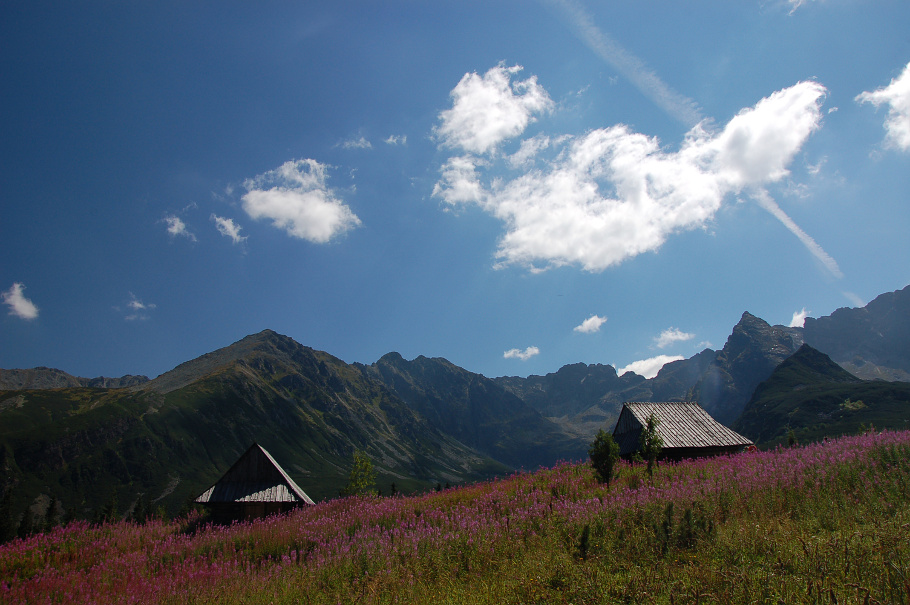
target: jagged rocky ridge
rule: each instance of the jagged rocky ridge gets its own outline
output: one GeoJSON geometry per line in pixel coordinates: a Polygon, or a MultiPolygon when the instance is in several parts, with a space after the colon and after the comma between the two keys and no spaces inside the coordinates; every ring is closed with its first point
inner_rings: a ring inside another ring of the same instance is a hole
{"type": "Polygon", "coordinates": [[[333,496],[344,482],[353,449],[364,449],[373,459],[386,486],[395,480],[400,490],[474,480],[517,468],[552,464],[558,460],[582,458],[595,431],[611,427],[624,400],[697,400],[722,422],[732,425],[741,415],[757,387],[806,342],[829,355],[841,366],[862,377],[910,377],[910,287],[881,296],[862,309],[840,309],[828,317],[807,321],[805,329],[774,326],[745,312],[720,351],[705,350],[689,359],[667,364],[653,380],[629,373],[619,377],[609,365],[571,364],[545,376],[487,378],[455,366],[444,359],[419,357],[409,362],[393,352],[371,365],[349,364],[268,330],[185,363],[150,381],[143,377],[81,379],[53,369],[0,370],[0,480],[4,488],[14,487],[24,495],[51,492],[89,511],[113,494],[128,505],[142,495],[172,508],[216,478],[255,439],[285,462],[303,487],[316,498],[333,496]]]}

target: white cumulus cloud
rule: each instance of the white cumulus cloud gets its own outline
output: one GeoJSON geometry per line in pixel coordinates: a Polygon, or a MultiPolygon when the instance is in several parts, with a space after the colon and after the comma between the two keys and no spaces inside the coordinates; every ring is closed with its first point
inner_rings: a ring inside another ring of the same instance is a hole
{"type": "Polygon", "coordinates": [[[470,153],[484,154],[492,150],[503,141],[520,135],[537,114],[552,109],[553,103],[545,89],[537,83],[536,75],[524,81],[511,82],[511,77],[521,71],[521,66],[506,67],[502,63],[480,76],[476,73],[467,73],[451,92],[453,107],[439,113],[441,122],[434,130],[436,137],[443,146],[462,149],[470,153]]]}
{"type": "Polygon", "coordinates": [[[287,231],[288,235],[315,243],[328,243],[332,238],[362,224],[360,220],[327,186],[326,165],[310,159],[285,162],[278,168],[248,180],[244,184],[248,191],[242,198],[243,208],[252,219],[270,218],[274,227],[287,231]]]}
{"type": "Polygon", "coordinates": [[[2,300],[9,308],[9,314],[25,320],[33,320],[37,318],[39,314],[39,310],[35,304],[24,296],[23,292],[25,288],[24,284],[18,282],[14,282],[8,291],[2,292],[2,300]]]}
{"type": "MultiPolygon", "coordinates": [[[[489,174],[492,161],[465,154],[447,159],[432,194],[450,205],[476,204],[504,222],[505,229],[496,254],[499,266],[518,264],[534,270],[573,264],[595,273],[645,252],[655,251],[675,232],[701,227],[713,218],[727,196],[745,190],[750,193],[789,174],[786,167],[821,120],[820,105],[826,89],[816,82],[802,82],[774,93],[733,117],[719,133],[708,132],[699,125],[689,131],[679,151],[666,151],[656,138],[633,132],[625,124],[594,130],[566,141],[564,150],[544,165],[510,178],[489,174]]],[[[496,136],[482,137],[488,144],[461,145],[478,152],[490,149],[496,136]]],[[[528,148],[528,158],[538,145],[539,141],[528,148]]],[[[525,159],[520,149],[518,163],[525,159]]],[[[475,139],[463,133],[469,142],[475,139]]]]}
{"type": "Polygon", "coordinates": [[[675,343],[687,341],[692,339],[696,336],[691,333],[684,332],[677,328],[671,327],[661,332],[659,336],[654,339],[656,346],[662,349],[675,343]]]}
{"type": "Polygon", "coordinates": [[[619,377],[628,372],[633,372],[648,379],[654,378],[659,372],[662,367],[668,363],[685,359],[681,356],[676,356],[660,355],[658,356],[633,362],[626,366],[617,370],[619,377]]]}
{"type": "Polygon", "coordinates": [[[579,325],[574,328],[574,331],[585,333],[593,333],[598,332],[603,324],[607,321],[607,317],[602,317],[595,314],[585,320],[579,325]]]}
{"type": "Polygon", "coordinates": [[[799,311],[794,312],[791,320],[788,327],[803,327],[805,322],[806,317],[808,317],[811,312],[807,311],[805,307],[804,307],[799,311]]]}
{"type": "Polygon", "coordinates": [[[195,235],[187,229],[187,227],[183,220],[175,215],[170,215],[165,217],[164,221],[166,222],[168,232],[172,237],[176,237],[180,236],[188,238],[192,241],[196,241],[195,235]]]}
{"type": "Polygon", "coordinates": [[[888,106],[889,114],[885,123],[886,139],[889,144],[902,150],[910,150],[910,63],[908,63],[901,74],[896,78],[892,79],[889,85],[871,92],[864,92],[857,96],[856,100],[863,103],[868,102],[878,107],[884,104],[888,106]]]}
{"type": "Polygon", "coordinates": [[[505,351],[503,357],[507,359],[516,358],[525,361],[539,354],[540,352],[539,348],[535,346],[530,346],[523,350],[515,348],[505,351]]]}
{"type": "Polygon", "coordinates": [[[230,238],[234,244],[239,244],[246,240],[247,236],[241,236],[240,233],[241,227],[234,222],[233,219],[221,217],[214,214],[212,214],[210,219],[214,221],[219,232],[223,235],[230,238]]]}
{"type": "Polygon", "coordinates": [[[384,142],[390,145],[407,145],[407,135],[390,135],[384,142]]]}

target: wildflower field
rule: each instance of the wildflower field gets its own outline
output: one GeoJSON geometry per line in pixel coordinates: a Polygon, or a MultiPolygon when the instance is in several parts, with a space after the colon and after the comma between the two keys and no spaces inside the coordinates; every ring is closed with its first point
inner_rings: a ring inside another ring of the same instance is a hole
{"type": "Polygon", "coordinates": [[[622,465],[609,487],[598,482],[588,464],[574,463],[481,484],[411,497],[337,499],[286,515],[224,527],[202,525],[194,518],[140,525],[124,522],[93,526],[80,522],[0,546],[0,603],[22,603],[830,603],[910,603],[910,432],[886,432],[837,439],[814,445],[657,466],[650,479],[643,466],[622,465]]]}

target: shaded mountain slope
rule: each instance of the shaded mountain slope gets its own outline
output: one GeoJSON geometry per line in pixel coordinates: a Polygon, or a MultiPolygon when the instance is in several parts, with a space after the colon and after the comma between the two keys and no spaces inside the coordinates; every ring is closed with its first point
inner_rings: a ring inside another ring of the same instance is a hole
{"type": "Polygon", "coordinates": [[[553,464],[560,460],[581,459],[586,455],[587,441],[567,434],[514,394],[490,379],[463,369],[441,358],[432,359],[421,356],[409,362],[396,353],[389,353],[371,366],[363,366],[364,372],[378,377],[419,414],[457,439],[498,460],[514,467],[533,467],[553,464]]]}
{"type": "Polygon", "coordinates": [[[508,471],[507,467],[475,451],[428,423],[379,381],[327,354],[306,347],[268,330],[181,366],[140,388],[103,390],[83,388],[0,392],[0,439],[3,488],[12,488],[16,499],[29,499],[45,492],[89,515],[114,497],[127,509],[140,495],[175,512],[187,500],[215,481],[254,440],[266,447],[306,492],[316,499],[334,496],[345,482],[355,448],[367,452],[379,473],[379,485],[387,491],[392,480],[404,491],[441,483],[472,481],[508,471]]]}
{"type": "Polygon", "coordinates": [[[149,380],[146,376],[125,375],[119,378],[100,377],[88,379],[74,376],[58,369],[43,367],[28,369],[0,369],[0,390],[50,389],[57,388],[87,387],[92,388],[119,388],[143,384],[149,380]]]}
{"type": "Polygon", "coordinates": [[[692,358],[671,363],[664,366],[656,377],[648,379],[629,371],[620,377],[612,366],[597,364],[589,365],[581,363],[564,366],[556,372],[542,376],[534,375],[524,378],[514,376],[495,378],[495,382],[517,396],[564,429],[590,442],[600,428],[612,429],[625,401],[682,401],[715,355],[714,351],[706,350],[692,358]]]}
{"type": "Polygon", "coordinates": [[[803,328],[805,341],[857,375],[864,379],[910,380],[910,285],[900,290],[879,295],[864,307],[838,309],[828,316],[816,319],[807,317],[803,328]]]}
{"type": "Polygon", "coordinates": [[[785,441],[791,429],[800,441],[817,440],[827,436],[855,433],[861,425],[889,428],[907,429],[910,418],[910,384],[901,382],[863,381],[844,370],[826,355],[805,344],[790,357],[781,363],[766,380],[759,384],[733,429],[765,446],[785,441]]]}
{"type": "Polygon", "coordinates": [[[723,424],[730,425],[738,418],[757,385],[768,377],[780,363],[795,352],[804,343],[800,329],[769,325],[766,321],[745,312],[722,349],[707,367],[690,394],[690,398],[698,402],[710,415],[723,424]]]}

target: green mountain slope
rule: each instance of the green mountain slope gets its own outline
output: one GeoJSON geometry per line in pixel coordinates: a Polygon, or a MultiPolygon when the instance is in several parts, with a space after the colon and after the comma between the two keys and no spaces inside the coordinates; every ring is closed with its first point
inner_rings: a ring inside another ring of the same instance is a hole
{"type": "Polygon", "coordinates": [[[422,489],[439,483],[472,481],[508,471],[507,467],[471,449],[427,422],[377,379],[329,355],[306,347],[268,330],[187,363],[150,382],[128,389],[96,389],[80,388],[0,392],[0,468],[3,491],[11,489],[17,507],[33,502],[40,493],[56,498],[86,517],[116,497],[122,512],[142,496],[154,505],[163,504],[171,513],[216,480],[254,440],[268,449],[307,493],[316,500],[336,495],[345,482],[355,448],[367,452],[379,474],[379,486],[387,492],[393,480],[401,490],[422,489]]]}
{"type": "Polygon", "coordinates": [[[444,359],[419,357],[409,362],[396,353],[390,353],[363,370],[377,376],[416,412],[448,434],[495,459],[514,467],[532,468],[543,465],[552,465],[560,460],[577,460],[585,457],[589,441],[566,433],[521,399],[492,380],[458,367],[444,359]]]}
{"type": "Polygon", "coordinates": [[[785,442],[790,429],[800,441],[808,441],[857,432],[862,425],[883,428],[905,429],[910,427],[910,383],[875,381],[862,381],[844,370],[827,356],[808,345],[804,345],[776,368],[769,378],[759,385],[732,428],[763,446],[785,442]]]}

